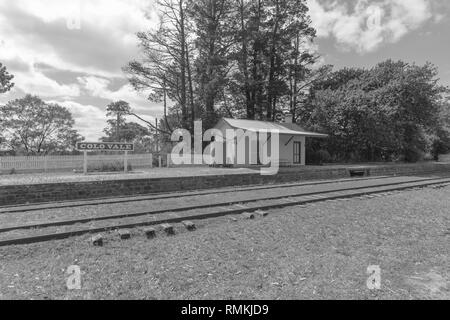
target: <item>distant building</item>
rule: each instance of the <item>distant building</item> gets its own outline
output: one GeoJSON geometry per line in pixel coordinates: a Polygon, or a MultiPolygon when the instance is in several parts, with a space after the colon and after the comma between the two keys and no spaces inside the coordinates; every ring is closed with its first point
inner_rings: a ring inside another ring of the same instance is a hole
{"type": "MultiPolygon", "coordinates": [[[[304,166],[306,157],[305,152],[305,148],[306,138],[324,138],[328,137],[327,135],[313,132],[309,132],[292,122],[292,116],[287,116],[284,124],[280,123],[264,121],[223,118],[218,122],[215,128],[221,131],[225,138],[226,130],[243,130],[248,133],[264,131],[270,132],[279,131],[279,160],[281,166],[296,166],[294,165],[304,166]]],[[[250,148],[249,139],[244,137],[240,139],[246,139],[245,144],[246,161],[245,165],[254,165],[259,164],[254,160],[258,158],[255,148],[250,148]]],[[[234,158],[234,164],[236,164],[236,152],[230,155],[224,151],[224,160],[234,158]]],[[[266,141],[262,142],[264,146],[266,143],[270,151],[270,134],[266,141]]],[[[236,146],[239,142],[243,143],[245,141],[239,141],[235,138],[236,146]]]]}

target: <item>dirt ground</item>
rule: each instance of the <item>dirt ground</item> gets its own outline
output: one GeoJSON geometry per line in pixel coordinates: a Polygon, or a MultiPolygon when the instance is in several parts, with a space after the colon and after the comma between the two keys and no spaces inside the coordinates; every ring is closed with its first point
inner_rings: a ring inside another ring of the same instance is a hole
{"type": "Polygon", "coordinates": [[[189,232],[177,225],[177,235],[168,237],[159,231],[155,239],[147,240],[140,230],[133,230],[132,240],[121,241],[115,233],[107,234],[103,248],[90,246],[89,236],[31,245],[0,248],[0,299],[450,299],[450,186],[442,189],[429,188],[415,191],[406,191],[382,197],[327,202],[271,211],[269,217],[234,222],[229,217],[199,222],[197,231],[189,232]],[[81,268],[81,290],[68,290],[66,283],[69,277],[67,270],[72,264],[81,268]],[[368,290],[368,266],[380,266],[380,289],[368,290]]]}

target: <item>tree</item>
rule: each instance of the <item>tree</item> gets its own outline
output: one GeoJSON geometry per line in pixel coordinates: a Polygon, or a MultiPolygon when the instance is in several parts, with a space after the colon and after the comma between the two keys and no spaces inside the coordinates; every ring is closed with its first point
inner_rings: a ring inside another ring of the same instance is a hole
{"type": "Polygon", "coordinates": [[[370,69],[344,69],[333,73],[315,85],[310,91],[308,102],[302,111],[304,124],[312,130],[322,130],[330,135],[329,139],[316,148],[326,148],[335,160],[370,161],[399,159],[413,162],[418,160],[432,150],[432,136],[439,136],[444,124],[439,119],[440,102],[447,89],[438,84],[436,67],[428,63],[423,66],[388,60],[370,69]]]}
{"type": "Polygon", "coordinates": [[[265,0],[249,1],[239,0],[237,4],[237,12],[235,25],[239,26],[236,37],[238,43],[236,56],[238,68],[233,74],[231,87],[236,93],[240,92],[244,97],[247,118],[258,118],[273,120],[277,111],[286,109],[294,111],[297,104],[297,97],[302,87],[302,82],[306,82],[309,68],[317,60],[317,56],[311,52],[310,46],[304,45],[312,42],[315,36],[315,30],[310,26],[311,22],[307,14],[308,8],[304,0],[265,0]]]}
{"type": "Polygon", "coordinates": [[[435,127],[435,130],[430,133],[429,139],[431,146],[430,152],[434,160],[438,161],[441,154],[446,154],[450,152],[450,95],[444,97],[438,101],[439,110],[435,127]]]}
{"type": "Polygon", "coordinates": [[[106,136],[101,139],[106,142],[122,141],[127,142],[132,142],[143,137],[150,135],[150,131],[145,127],[137,123],[133,122],[120,122],[119,136],[117,136],[117,127],[115,119],[108,120],[108,126],[103,130],[106,136]]]}
{"type": "Polygon", "coordinates": [[[188,129],[193,128],[193,115],[194,111],[193,98],[192,76],[189,78],[192,68],[188,61],[190,56],[187,30],[186,5],[187,0],[158,0],[157,4],[159,11],[160,24],[157,29],[137,34],[143,54],[143,59],[131,61],[123,70],[129,75],[130,82],[136,90],[149,92],[149,100],[156,102],[164,101],[165,119],[168,113],[167,100],[175,101],[174,110],[179,110],[181,115],[177,126],[188,129]],[[188,110],[188,97],[190,97],[188,110]]]}
{"type": "Polygon", "coordinates": [[[120,135],[117,139],[116,130],[116,120],[111,118],[108,122],[108,126],[103,130],[106,136],[101,138],[102,141],[107,142],[112,142],[121,141],[125,142],[134,143],[135,147],[135,152],[140,153],[154,151],[154,138],[152,134],[149,129],[137,123],[133,122],[124,122],[120,124],[120,129],[119,131],[120,135]]]}
{"type": "Polygon", "coordinates": [[[173,128],[184,128],[192,131],[194,119],[203,119],[205,130],[215,125],[217,117],[226,116],[268,119],[273,120],[276,112],[282,110],[296,111],[300,103],[299,95],[316,81],[324,77],[325,69],[312,68],[319,58],[310,45],[315,36],[308,14],[308,8],[305,0],[158,0],[157,5],[160,21],[158,29],[137,33],[143,55],[141,59],[130,62],[124,69],[129,75],[130,82],[136,90],[148,92],[150,101],[164,103],[164,124],[157,128],[152,124],[148,123],[152,129],[170,135],[173,128]]]}
{"type": "Polygon", "coordinates": [[[125,116],[130,114],[131,110],[130,106],[127,102],[120,100],[122,101],[118,101],[110,103],[107,107],[107,117],[112,117],[116,120],[108,120],[108,122],[114,126],[115,130],[115,137],[117,141],[117,142],[121,142],[120,137],[121,137],[120,133],[120,129],[125,123],[125,116]]]}
{"type": "Polygon", "coordinates": [[[0,128],[4,135],[4,139],[3,143],[6,147],[15,152],[35,155],[69,151],[74,149],[76,142],[83,138],[73,129],[74,121],[71,114],[66,108],[54,103],[46,103],[37,96],[27,95],[24,98],[11,101],[4,106],[0,106],[0,117],[2,121],[0,124],[0,128]]]}
{"type": "Polygon", "coordinates": [[[207,128],[212,127],[217,122],[217,117],[215,107],[219,95],[226,84],[229,70],[231,50],[234,43],[234,29],[232,17],[233,9],[233,0],[198,0],[193,1],[187,13],[195,26],[194,30],[196,38],[195,45],[197,52],[195,64],[195,76],[198,86],[198,99],[205,111],[203,119],[207,128]]]}
{"type": "Polygon", "coordinates": [[[10,90],[14,85],[15,84],[10,81],[14,78],[14,76],[9,74],[6,69],[6,67],[1,64],[3,63],[0,63],[0,93],[4,93],[10,90]]]}

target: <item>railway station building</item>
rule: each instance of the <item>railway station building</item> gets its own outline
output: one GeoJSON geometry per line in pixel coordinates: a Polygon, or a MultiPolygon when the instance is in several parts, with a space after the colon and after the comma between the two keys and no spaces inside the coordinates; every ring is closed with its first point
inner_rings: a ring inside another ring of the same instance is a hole
{"type": "MultiPolygon", "coordinates": [[[[225,138],[226,130],[242,130],[245,132],[252,132],[257,133],[262,131],[279,133],[279,166],[304,166],[306,161],[306,139],[313,138],[327,138],[329,135],[307,131],[292,121],[292,116],[287,115],[283,123],[265,121],[224,118],[220,119],[215,128],[221,131],[225,138]]],[[[251,166],[257,164],[254,160],[258,158],[257,151],[250,146],[249,140],[245,135],[242,139],[247,139],[246,141],[242,141],[245,145],[246,161],[245,165],[251,166]]],[[[233,163],[237,163],[236,158],[237,151],[232,154],[227,154],[228,150],[224,147],[224,164],[227,158],[235,158],[233,163]]],[[[270,149],[270,137],[262,144],[268,144],[270,149]]],[[[236,146],[240,141],[235,141],[236,146]]],[[[260,138],[258,135],[258,143],[260,138]]]]}

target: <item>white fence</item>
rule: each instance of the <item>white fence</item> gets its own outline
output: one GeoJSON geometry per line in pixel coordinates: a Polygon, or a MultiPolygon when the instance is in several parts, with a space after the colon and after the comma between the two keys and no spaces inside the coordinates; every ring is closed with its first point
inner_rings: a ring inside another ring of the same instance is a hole
{"type": "Polygon", "coordinates": [[[193,154],[187,159],[187,163],[183,162],[179,163],[180,164],[175,164],[171,155],[172,154],[164,154],[162,155],[161,156],[162,166],[172,167],[176,167],[197,166],[204,166],[205,164],[204,158],[202,154],[193,154]]]}
{"type": "MultiPolygon", "coordinates": [[[[7,173],[13,170],[18,172],[25,171],[41,171],[45,172],[50,171],[62,171],[83,170],[84,155],[80,155],[78,156],[8,156],[0,157],[0,171],[3,173],[7,173]]],[[[128,154],[128,164],[132,166],[132,168],[151,168],[153,165],[153,154],[128,154]]],[[[88,155],[88,167],[101,165],[107,163],[119,163],[123,164],[124,159],[124,155],[88,155]]]]}

